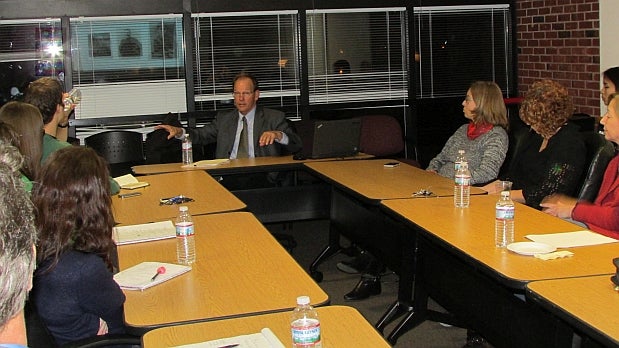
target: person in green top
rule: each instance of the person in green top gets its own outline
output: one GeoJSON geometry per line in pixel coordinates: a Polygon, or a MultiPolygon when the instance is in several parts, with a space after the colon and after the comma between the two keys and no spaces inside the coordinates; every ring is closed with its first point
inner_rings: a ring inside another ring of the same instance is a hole
{"type": "Polygon", "coordinates": [[[22,180],[27,191],[30,192],[32,188],[32,182],[37,177],[41,164],[43,136],[43,123],[41,115],[38,109],[32,105],[21,102],[13,101],[4,105],[0,110],[0,121],[3,122],[2,131],[2,138],[7,143],[16,146],[25,160],[21,169],[22,180]]]}
{"type": "MultiPolygon", "coordinates": [[[[43,77],[30,83],[24,93],[24,101],[37,107],[40,111],[43,118],[44,127],[43,148],[42,152],[41,163],[45,162],[51,153],[63,148],[71,145],[66,141],[68,137],[68,119],[73,107],[68,111],[64,110],[63,99],[65,95],[62,85],[59,80],[49,77],[43,77]]],[[[120,191],[120,187],[117,182],[110,177],[110,190],[111,194],[115,194],[120,191]]]]}

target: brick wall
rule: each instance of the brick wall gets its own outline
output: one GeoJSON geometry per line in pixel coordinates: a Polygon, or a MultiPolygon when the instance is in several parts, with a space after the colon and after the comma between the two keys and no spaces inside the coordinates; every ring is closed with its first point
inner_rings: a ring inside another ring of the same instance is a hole
{"type": "Polygon", "coordinates": [[[532,82],[541,79],[552,79],[561,83],[569,89],[574,101],[576,111],[594,116],[600,116],[600,90],[599,7],[599,0],[516,0],[517,22],[518,70],[518,87],[520,94],[524,94],[532,82]]]}

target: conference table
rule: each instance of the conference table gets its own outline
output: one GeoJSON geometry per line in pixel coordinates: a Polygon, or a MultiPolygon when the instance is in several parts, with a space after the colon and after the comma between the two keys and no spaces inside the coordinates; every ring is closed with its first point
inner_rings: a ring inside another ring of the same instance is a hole
{"type": "Polygon", "coordinates": [[[527,300],[532,301],[564,321],[577,331],[581,338],[581,347],[619,347],[619,326],[617,322],[617,313],[619,313],[619,294],[611,280],[609,275],[535,281],[528,283],[526,292],[527,300]]]}
{"type": "MultiPolygon", "coordinates": [[[[524,300],[525,286],[532,281],[608,274],[615,271],[611,261],[619,252],[619,243],[569,248],[574,254],[570,257],[551,260],[543,260],[530,256],[524,256],[494,246],[494,228],[496,195],[472,196],[470,207],[465,209],[455,208],[450,198],[440,198],[388,200],[381,202],[385,212],[409,226],[409,234],[417,234],[417,268],[415,277],[413,302],[411,310],[387,338],[393,344],[400,335],[426,320],[433,318],[433,312],[427,309],[428,297],[432,298],[453,315],[455,324],[462,324],[481,333],[496,347],[525,347],[571,346],[571,329],[555,317],[534,304],[524,300]]],[[[515,241],[525,241],[525,235],[577,231],[583,229],[579,226],[517,203],[515,218],[515,241]]]]}
{"type": "MultiPolygon", "coordinates": [[[[269,328],[286,348],[292,345],[290,326],[290,313],[284,312],[223,320],[167,327],[153,330],[145,334],[142,339],[143,347],[148,348],[160,348],[191,344],[225,338],[256,333],[265,328],[269,328]]],[[[318,313],[321,324],[321,331],[323,347],[369,347],[377,348],[390,346],[355,308],[343,306],[329,306],[316,308],[318,313]]]]}
{"type": "Polygon", "coordinates": [[[149,186],[132,190],[121,190],[120,194],[112,196],[112,204],[115,221],[123,225],[140,224],[176,218],[179,205],[175,204],[169,205],[160,205],[160,199],[182,195],[193,199],[193,201],[182,204],[188,206],[191,214],[196,215],[245,210],[246,204],[240,200],[204,171],[187,171],[139,177],[140,181],[148,182],[149,186]],[[139,193],[140,195],[121,199],[121,194],[139,193]]]}
{"type": "MultiPolygon", "coordinates": [[[[296,298],[301,295],[308,295],[315,306],[329,304],[329,297],[281,246],[268,231],[250,212],[233,212],[194,216],[196,252],[196,261],[189,272],[143,291],[124,290],[126,297],[124,308],[126,324],[137,334],[158,327],[282,311],[291,311],[296,305],[296,298]]],[[[136,244],[118,246],[119,267],[121,271],[145,261],[176,263],[176,239],[167,239],[136,244]]]]}

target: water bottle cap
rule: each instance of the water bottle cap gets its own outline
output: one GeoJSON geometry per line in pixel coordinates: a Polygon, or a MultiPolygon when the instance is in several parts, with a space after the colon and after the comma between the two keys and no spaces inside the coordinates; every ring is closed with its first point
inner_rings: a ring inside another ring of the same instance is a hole
{"type": "Polygon", "coordinates": [[[310,303],[310,299],[309,296],[301,296],[297,297],[297,304],[300,305],[306,305],[310,303]]]}
{"type": "Polygon", "coordinates": [[[180,206],[179,209],[179,211],[183,212],[188,211],[188,207],[186,206],[180,206]]]}

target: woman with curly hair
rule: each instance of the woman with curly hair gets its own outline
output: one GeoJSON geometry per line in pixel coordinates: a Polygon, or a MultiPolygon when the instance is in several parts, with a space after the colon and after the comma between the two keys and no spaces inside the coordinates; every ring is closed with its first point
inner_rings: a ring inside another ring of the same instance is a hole
{"type": "MultiPolygon", "coordinates": [[[[515,155],[514,161],[505,180],[513,181],[512,199],[522,202],[537,209],[541,209],[540,203],[544,197],[555,193],[559,193],[572,196],[576,194],[581,176],[585,167],[586,157],[586,149],[584,143],[581,139],[577,126],[567,123],[568,118],[573,114],[574,108],[572,100],[568,93],[567,89],[557,82],[549,80],[542,80],[534,83],[530,86],[520,107],[520,119],[530,127],[531,131],[523,141],[523,145],[515,155]]],[[[484,187],[491,193],[495,185],[491,184],[484,187]]]]}
{"type": "Polygon", "coordinates": [[[36,211],[35,221],[39,236],[37,247],[38,266],[35,275],[32,297],[39,314],[59,345],[100,334],[124,332],[123,307],[125,296],[112,277],[112,254],[115,247],[112,238],[112,230],[114,222],[109,191],[109,175],[106,162],[94,150],[84,147],[70,146],[52,153],[41,170],[38,181],[32,192],[32,198],[36,211]]]}

